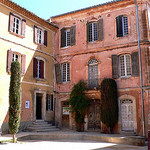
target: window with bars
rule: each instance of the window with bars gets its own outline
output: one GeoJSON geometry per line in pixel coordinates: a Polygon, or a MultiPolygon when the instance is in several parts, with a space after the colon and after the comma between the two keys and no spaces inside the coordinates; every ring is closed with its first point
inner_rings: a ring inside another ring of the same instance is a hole
{"type": "Polygon", "coordinates": [[[97,35],[97,23],[89,23],[88,26],[88,42],[97,41],[98,40],[97,35]]]}
{"type": "Polygon", "coordinates": [[[65,35],[64,43],[64,47],[70,46],[70,30],[65,30],[65,32],[64,37],[65,35]]]}
{"type": "Polygon", "coordinates": [[[62,82],[66,82],[70,81],[70,64],[69,63],[65,63],[63,64],[62,65],[62,82]]]}
{"type": "Polygon", "coordinates": [[[126,77],[131,76],[131,56],[129,55],[121,55],[119,58],[120,72],[120,76],[122,77],[126,77]]]}
{"type": "Polygon", "coordinates": [[[126,16],[121,15],[117,17],[116,18],[116,23],[117,37],[121,37],[126,36],[129,34],[128,31],[128,17],[126,16]]]}

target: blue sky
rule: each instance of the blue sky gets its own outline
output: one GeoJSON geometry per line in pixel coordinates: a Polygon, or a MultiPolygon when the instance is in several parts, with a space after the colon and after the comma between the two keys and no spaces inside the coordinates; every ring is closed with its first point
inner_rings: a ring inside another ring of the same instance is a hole
{"type": "Polygon", "coordinates": [[[11,0],[14,2],[25,8],[30,11],[42,18],[47,19],[53,16],[68,12],[91,6],[103,3],[110,1],[113,1],[111,0],[11,0]]]}

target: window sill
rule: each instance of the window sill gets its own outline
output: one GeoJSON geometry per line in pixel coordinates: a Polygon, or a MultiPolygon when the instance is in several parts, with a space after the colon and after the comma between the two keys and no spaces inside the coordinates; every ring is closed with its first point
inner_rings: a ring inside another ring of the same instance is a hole
{"type": "Polygon", "coordinates": [[[46,48],[47,46],[46,45],[34,42],[35,44],[41,47],[42,47],[46,48]]]}
{"type": "Polygon", "coordinates": [[[25,39],[25,37],[16,33],[9,31],[9,33],[13,35],[23,39],[24,37],[25,39]]]}
{"type": "Polygon", "coordinates": [[[71,47],[72,46],[67,46],[65,47],[59,47],[63,50],[64,49],[67,49],[71,47]]]}
{"type": "Polygon", "coordinates": [[[44,78],[36,78],[38,77],[34,78],[36,81],[46,81],[46,79],[44,78]]]}

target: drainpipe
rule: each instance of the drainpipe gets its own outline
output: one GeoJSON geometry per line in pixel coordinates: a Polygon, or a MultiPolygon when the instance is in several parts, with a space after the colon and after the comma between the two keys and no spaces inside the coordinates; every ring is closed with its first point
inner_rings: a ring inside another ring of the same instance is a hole
{"type": "Polygon", "coordinates": [[[141,56],[140,41],[139,25],[138,10],[137,2],[138,1],[134,0],[136,9],[136,15],[137,29],[138,39],[138,43],[139,57],[140,72],[140,81],[141,85],[140,86],[141,90],[141,94],[142,108],[142,120],[143,124],[142,122],[143,126],[143,136],[145,137],[146,134],[145,131],[146,133],[145,128],[145,121],[144,106],[144,101],[143,88],[143,84],[142,69],[141,56]]]}

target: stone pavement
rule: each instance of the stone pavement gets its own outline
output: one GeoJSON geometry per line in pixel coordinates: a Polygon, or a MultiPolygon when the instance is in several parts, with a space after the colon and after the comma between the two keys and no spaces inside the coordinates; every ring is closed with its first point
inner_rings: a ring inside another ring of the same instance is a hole
{"type": "MultiPolygon", "coordinates": [[[[0,150],[22,150],[26,149],[27,150],[32,148],[33,149],[39,150],[43,149],[48,148],[52,150],[116,150],[148,150],[148,146],[138,146],[128,145],[132,143],[120,144],[118,141],[118,145],[116,140],[124,138],[129,138],[118,134],[120,135],[110,135],[98,133],[90,132],[72,132],[74,131],[68,132],[59,131],[57,132],[37,133],[35,133],[21,132],[17,134],[18,143],[14,144],[9,142],[5,142],[0,144],[0,150]],[[101,135],[104,139],[100,139],[101,135]],[[109,138],[109,141],[104,141],[109,138]],[[115,139],[113,142],[114,137],[115,139]]],[[[12,139],[12,135],[5,135],[0,137],[0,141],[4,140],[8,140],[12,139]]]]}

